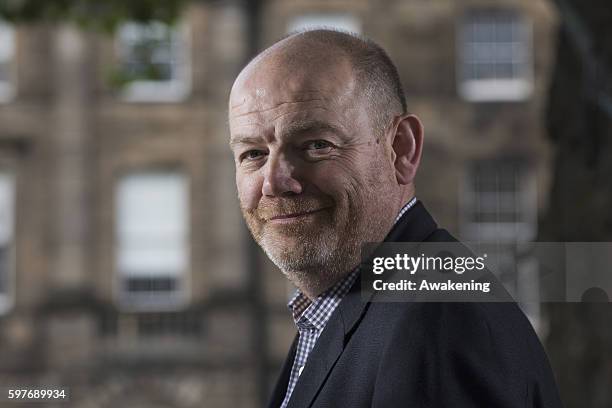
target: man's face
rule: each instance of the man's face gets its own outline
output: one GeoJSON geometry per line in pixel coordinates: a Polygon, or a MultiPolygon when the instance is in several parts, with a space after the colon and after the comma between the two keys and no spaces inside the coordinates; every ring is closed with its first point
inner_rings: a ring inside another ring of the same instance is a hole
{"type": "Polygon", "coordinates": [[[300,288],[315,294],[328,287],[357,265],[362,242],[381,241],[393,222],[392,206],[385,205],[394,193],[393,187],[396,183],[391,155],[384,146],[386,137],[372,132],[366,102],[358,94],[350,65],[341,61],[330,66],[305,67],[289,70],[279,61],[263,61],[244,71],[234,86],[230,99],[229,119],[231,138],[230,143],[236,164],[236,182],[241,209],[251,233],[273,262],[300,288]]]}

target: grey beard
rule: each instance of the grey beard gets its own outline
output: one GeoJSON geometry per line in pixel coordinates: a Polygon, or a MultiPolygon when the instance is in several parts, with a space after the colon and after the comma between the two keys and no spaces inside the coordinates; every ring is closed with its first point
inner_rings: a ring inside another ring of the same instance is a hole
{"type": "Polygon", "coordinates": [[[309,296],[317,295],[324,291],[335,283],[340,280],[358,265],[360,257],[359,248],[339,248],[334,251],[327,247],[322,246],[318,248],[314,246],[312,246],[298,257],[289,258],[280,256],[272,253],[266,247],[262,246],[268,256],[287,278],[309,296]]]}
{"type": "Polygon", "coordinates": [[[330,287],[347,275],[358,266],[361,260],[362,243],[383,241],[388,229],[381,223],[372,224],[364,221],[371,218],[365,217],[358,222],[354,217],[350,218],[348,230],[331,232],[317,236],[323,241],[315,241],[311,238],[305,241],[302,245],[300,253],[286,253],[270,250],[279,246],[272,240],[263,240],[260,245],[266,254],[288,279],[310,297],[316,296],[330,287]]]}

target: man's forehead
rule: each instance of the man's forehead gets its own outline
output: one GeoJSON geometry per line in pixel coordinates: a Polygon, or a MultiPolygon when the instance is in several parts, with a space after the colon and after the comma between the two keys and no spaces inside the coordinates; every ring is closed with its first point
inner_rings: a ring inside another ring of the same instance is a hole
{"type": "Polygon", "coordinates": [[[316,75],[301,76],[299,74],[280,82],[271,76],[268,81],[260,82],[255,81],[243,83],[240,87],[236,87],[231,94],[229,115],[230,121],[238,119],[240,123],[249,116],[264,116],[269,119],[281,114],[285,115],[304,110],[322,109],[327,110],[336,110],[353,100],[353,84],[348,81],[343,82],[332,77],[324,80],[316,75]]]}
{"type": "Polygon", "coordinates": [[[233,137],[238,134],[248,134],[255,133],[259,134],[274,133],[292,133],[295,126],[304,124],[321,123],[341,123],[344,115],[337,114],[333,101],[327,98],[306,94],[302,99],[282,102],[275,104],[268,103],[257,106],[253,103],[245,103],[242,109],[236,108],[230,115],[230,133],[233,137]],[[272,106],[269,108],[262,108],[262,106],[272,106]]]}
{"type": "Polygon", "coordinates": [[[239,92],[233,93],[230,102],[230,118],[237,118],[253,114],[267,114],[267,116],[274,116],[275,110],[280,110],[285,113],[311,108],[320,107],[327,107],[331,108],[334,103],[341,102],[337,92],[333,89],[301,87],[281,87],[273,84],[269,86],[254,86],[251,88],[245,88],[239,92]]]}

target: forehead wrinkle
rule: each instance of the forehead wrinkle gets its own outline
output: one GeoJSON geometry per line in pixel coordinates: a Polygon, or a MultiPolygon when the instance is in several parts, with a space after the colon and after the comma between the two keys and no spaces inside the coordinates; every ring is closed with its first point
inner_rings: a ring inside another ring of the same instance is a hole
{"type": "Polygon", "coordinates": [[[335,125],[324,120],[307,118],[305,119],[300,119],[291,122],[287,125],[281,128],[280,133],[280,138],[289,138],[295,135],[298,135],[309,132],[325,131],[329,131],[343,138],[347,136],[342,124],[335,125]]]}
{"type": "MultiPolygon", "coordinates": [[[[243,97],[238,103],[231,105],[233,104],[230,104],[230,109],[235,109],[243,105],[247,102],[247,98],[245,97],[243,97]]],[[[230,101],[231,102],[231,98],[230,101]]]]}
{"type": "MultiPolygon", "coordinates": [[[[333,125],[319,119],[305,118],[307,119],[298,119],[290,121],[288,125],[278,124],[274,126],[274,130],[271,132],[265,132],[255,131],[255,136],[250,136],[249,132],[245,133],[240,133],[230,137],[230,146],[240,142],[231,142],[235,139],[243,139],[263,136],[268,142],[275,141],[277,132],[283,138],[287,137],[290,133],[294,133],[307,125],[319,124],[321,128],[325,127],[338,130],[340,135],[344,135],[345,131],[341,124],[333,125]],[[293,130],[289,131],[285,130],[286,126],[293,130]],[[297,122],[297,125],[292,125],[297,122]]],[[[285,116],[298,113],[304,113],[305,110],[297,109],[288,112],[284,112],[278,115],[266,122],[258,121],[246,123],[240,123],[235,125],[236,128],[254,128],[266,129],[267,123],[273,123],[285,116]]],[[[319,106],[312,108],[325,111],[329,111],[329,108],[325,106],[319,106]]]]}
{"type": "MultiPolygon", "coordinates": [[[[309,112],[302,110],[304,109],[298,109],[294,110],[280,113],[274,117],[269,121],[274,122],[288,115],[303,113],[301,114],[306,114],[309,112]]],[[[310,108],[310,111],[314,110],[318,110],[329,111],[330,109],[326,106],[317,106],[310,108]]],[[[301,120],[299,119],[293,119],[296,120],[301,120]]]]}
{"type": "Polygon", "coordinates": [[[280,102],[274,106],[268,108],[262,109],[257,109],[242,113],[232,115],[230,116],[234,118],[238,118],[252,114],[263,113],[277,109],[286,105],[309,102],[318,101],[323,101],[323,98],[313,98],[311,99],[304,99],[289,101],[284,101],[280,102]]]}

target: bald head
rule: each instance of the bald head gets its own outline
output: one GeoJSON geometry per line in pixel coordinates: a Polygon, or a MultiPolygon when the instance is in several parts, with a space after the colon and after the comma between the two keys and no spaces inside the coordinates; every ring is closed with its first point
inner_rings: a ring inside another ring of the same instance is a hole
{"type": "Polygon", "coordinates": [[[284,86],[283,78],[299,76],[306,82],[309,76],[316,77],[328,74],[333,75],[343,72],[348,73],[343,77],[338,77],[337,81],[349,81],[355,84],[354,97],[364,98],[368,111],[372,128],[377,135],[382,134],[394,116],[406,113],[406,100],[396,67],[382,48],[371,40],[344,32],[329,30],[312,30],[292,34],[280,40],[256,56],[243,70],[235,82],[233,90],[264,76],[271,77],[278,81],[278,86],[284,86]],[[339,64],[345,69],[336,69],[339,64]]]}

